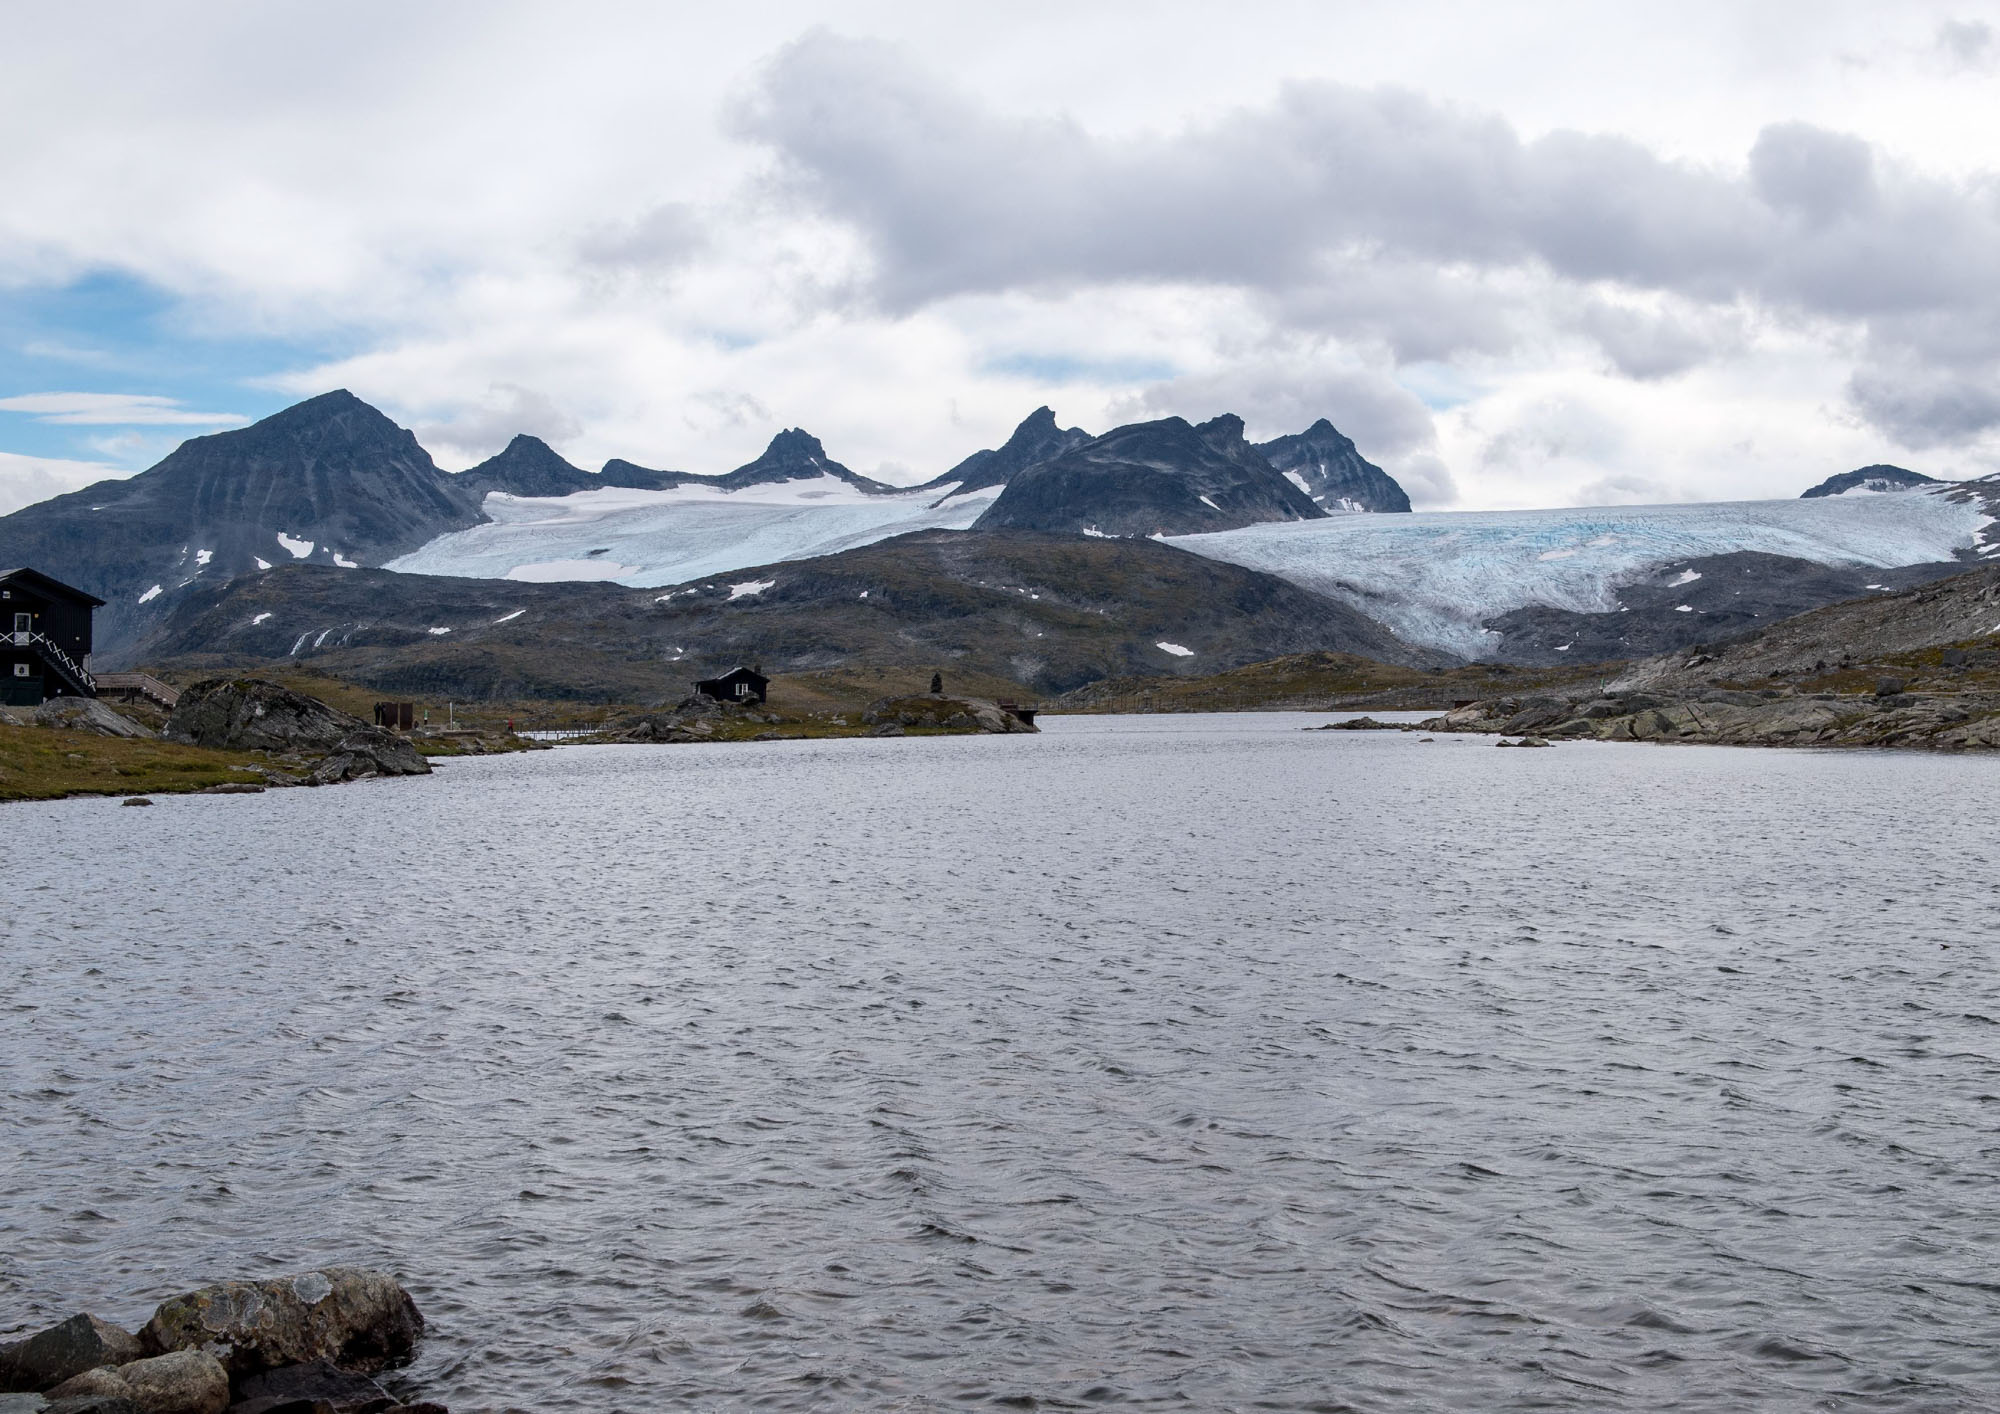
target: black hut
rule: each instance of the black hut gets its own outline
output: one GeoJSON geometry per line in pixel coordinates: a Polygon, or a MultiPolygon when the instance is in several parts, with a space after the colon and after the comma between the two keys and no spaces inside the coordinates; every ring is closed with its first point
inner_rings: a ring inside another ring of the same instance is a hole
{"type": "Polygon", "coordinates": [[[11,706],[36,706],[49,698],[65,696],[95,697],[96,684],[87,667],[92,647],[92,611],[105,601],[32,569],[22,568],[0,574],[0,703],[11,706]]]}
{"type": "Polygon", "coordinates": [[[769,679],[751,668],[740,667],[720,677],[696,681],[694,685],[696,692],[721,701],[741,703],[754,702],[765,703],[769,679]]]}

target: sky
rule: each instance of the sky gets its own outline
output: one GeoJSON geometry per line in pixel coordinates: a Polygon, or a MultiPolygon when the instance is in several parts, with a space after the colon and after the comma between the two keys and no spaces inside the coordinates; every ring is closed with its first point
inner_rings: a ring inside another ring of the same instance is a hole
{"type": "Polygon", "coordinates": [[[344,386],[412,429],[442,467],[462,470],[528,431],[588,469],[610,458],[704,473],[730,470],[797,425],[852,468],[894,483],[930,479],[1046,403],[1067,427],[1238,412],[1259,441],[1329,418],[1430,510],[1788,497],[1832,473],[1883,460],[1947,478],[2000,472],[2000,4],[1257,3],[763,4],[201,3],[11,7],[0,80],[0,511],[153,463],[179,443],[344,386]]]}

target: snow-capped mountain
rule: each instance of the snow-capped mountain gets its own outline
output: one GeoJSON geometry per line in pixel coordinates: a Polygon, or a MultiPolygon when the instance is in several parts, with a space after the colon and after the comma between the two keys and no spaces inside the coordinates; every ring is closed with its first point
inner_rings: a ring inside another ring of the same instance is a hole
{"type": "Polygon", "coordinates": [[[687,473],[655,470],[614,458],[596,475],[570,464],[539,438],[520,433],[499,454],[455,476],[455,483],[479,498],[496,491],[518,496],[560,496],[608,487],[636,489],[664,489],[696,478],[687,473]]]}
{"type": "Polygon", "coordinates": [[[1276,469],[1327,512],[1408,513],[1413,508],[1401,485],[1379,467],[1362,457],[1355,443],[1322,417],[1305,431],[1255,445],[1276,469]]]}
{"type": "MultiPolygon", "coordinates": [[[[1988,497],[1951,485],[1890,496],[1834,497],[1781,501],[1497,512],[1437,512],[1387,516],[1337,516],[1313,521],[1254,525],[1219,533],[1172,537],[1169,544],[1272,574],[1359,608],[1410,641],[1476,659],[1494,657],[1503,637],[1488,621],[1535,605],[1578,614],[1614,614],[1626,609],[1617,591],[1675,564],[1749,551],[1822,566],[1937,567],[1940,575],[1972,555],[2000,553],[1982,537],[2000,510],[1988,497]]],[[[1736,594],[1756,594],[1756,577],[1746,574],[1736,594]]],[[[1689,585],[1703,573],[1688,565],[1689,585]]]]}
{"type": "Polygon", "coordinates": [[[1886,464],[1875,464],[1830,477],[1802,493],[1802,498],[1808,499],[1859,493],[1879,494],[1941,484],[1937,479],[1897,466],[1886,464]]]}

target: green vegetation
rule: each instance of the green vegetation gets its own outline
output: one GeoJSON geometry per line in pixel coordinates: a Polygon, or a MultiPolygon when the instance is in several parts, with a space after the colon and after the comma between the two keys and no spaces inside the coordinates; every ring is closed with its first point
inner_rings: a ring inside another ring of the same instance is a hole
{"type": "Polygon", "coordinates": [[[246,761],[263,762],[263,753],[218,751],[151,740],[115,738],[65,730],[0,724],[0,800],[41,800],[77,795],[123,795],[187,793],[227,784],[263,784],[263,775],[244,768],[246,761]]]}

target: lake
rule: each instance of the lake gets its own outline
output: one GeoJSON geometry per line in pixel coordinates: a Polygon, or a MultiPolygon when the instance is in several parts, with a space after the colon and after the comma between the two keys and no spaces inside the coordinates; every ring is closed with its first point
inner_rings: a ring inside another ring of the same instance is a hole
{"type": "Polygon", "coordinates": [[[1991,856],[2000,760],[1603,744],[1499,752],[1487,738],[1300,731],[1323,714],[1045,718],[1043,736],[570,749],[445,763],[434,778],[255,796],[16,805],[0,1052],[0,1327],[41,1324],[81,1308],[136,1326],[159,1299],[204,1281],[351,1262],[399,1271],[431,1322],[409,1383],[463,1414],[478,1410],[919,1410],[1127,1405],[1205,1410],[1959,1410],[2000,1404],[2000,881],[1991,856]]]}

